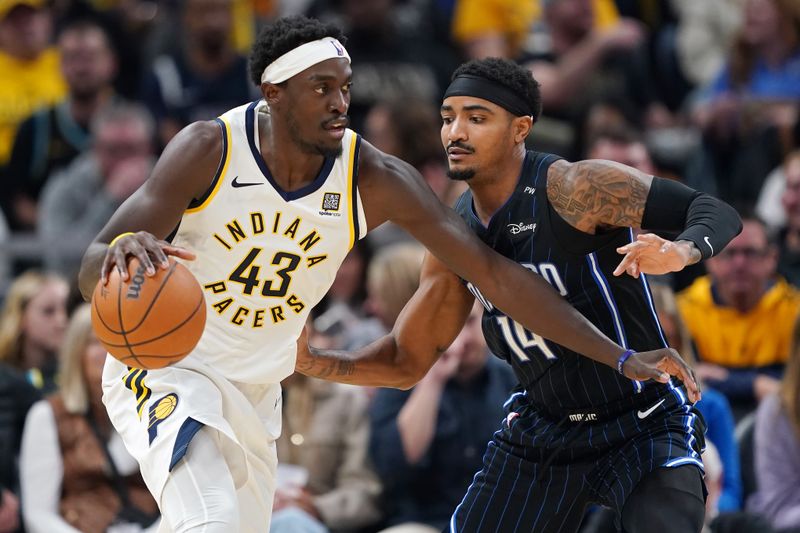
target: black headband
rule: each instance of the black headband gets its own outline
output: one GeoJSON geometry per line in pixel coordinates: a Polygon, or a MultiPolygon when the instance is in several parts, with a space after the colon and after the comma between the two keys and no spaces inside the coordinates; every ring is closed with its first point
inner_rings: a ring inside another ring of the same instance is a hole
{"type": "Polygon", "coordinates": [[[445,92],[444,98],[455,96],[471,96],[487,100],[500,106],[516,116],[533,116],[534,112],[531,105],[522,97],[504,85],[482,77],[470,75],[458,75],[451,83],[445,92]]]}

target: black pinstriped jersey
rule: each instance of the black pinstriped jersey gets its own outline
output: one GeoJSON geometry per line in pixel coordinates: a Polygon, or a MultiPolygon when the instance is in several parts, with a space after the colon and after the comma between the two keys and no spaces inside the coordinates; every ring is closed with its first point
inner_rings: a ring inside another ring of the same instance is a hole
{"type": "MultiPolygon", "coordinates": [[[[646,276],[636,279],[628,275],[616,277],[611,274],[622,257],[615,249],[631,241],[633,232],[627,228],[591,235],[573,228],[556,213],[548,202],[546,190],[548,168],[559,156],[527,151],[518,184],[512,195],[484,227],[475,213],[471,191],[467,190],[456,203],[456,210],[483,241],[499,253],[521,264],[544,278],[572,305],[608,336],[627,348],[644,351],[666,346],[655,312],[646,276]]],[[[607,366],[593,361],[523,328],[488,302],[473,285],[466,284],[484,306],[483,331],[492,352],[510,363],[532,402],[556,410],[576,410],[602,406],[619,401],[626,402],[645,389],[645,383],[631,381],[607,366]]],[[[665,392],[660,384],[647,383],[647,397],[665,392]]]]}

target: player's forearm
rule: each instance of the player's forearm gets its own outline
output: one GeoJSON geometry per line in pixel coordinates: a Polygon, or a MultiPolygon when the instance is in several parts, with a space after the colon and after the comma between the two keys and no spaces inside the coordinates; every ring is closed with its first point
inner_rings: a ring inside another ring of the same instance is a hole
{"type": "Polygon", "coordinates": [[[84,300],[89,301],[96,286],[100,278],[100,272],[106,252],[109,244],[96,242],[91,244],[85,253],[82,261],[79,276],[79,288],[84,300]]]}
{"type": "Polygon", "coordinates": [[[490,302],[514,320],[530,331],[603,364],[616,368],[618,359],[625,349],[610,339],[563,298],[545,281],[539,276],[504,258],[504,262],[512,263],[512,268],[496,266],[491,269],[498,274],[494,277],[503,280],[480,289],[490,302]]]}
{"type": "Polygon", "coordinates": [[[388,335],[359,350],[351,352],[335,350],[325,350],[309,347],[307,351],[299,351],[296,363],[296,371],[307,376],[349,384],[365,386],[376,386],[408,389],[420,379],[419,370],[401,361],[394,336],[388,335]]]}

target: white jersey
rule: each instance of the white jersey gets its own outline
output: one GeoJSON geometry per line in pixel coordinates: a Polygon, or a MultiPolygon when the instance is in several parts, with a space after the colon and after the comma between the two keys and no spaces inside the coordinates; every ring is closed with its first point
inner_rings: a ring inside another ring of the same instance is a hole
{"type": "Polygon", "coordinates": [[[342,140],[342,154],[336,158],[326,158],[318,175],[312,183],[296,191],[284,192],[273,178],[260,153],[257,115],[267,104],[262,100],[230,110],[217,120],[224,138],[223,156],[209,192],[186,210],[172,242],[195,252],[198,259],[185,263],[204,288],[207,307],[207,325],[201,340],[192,354],[231,380],[246,383],[277,383],[294,371],[297,339],[311,310],[327,292],[343,260],[355,242],[366,234],[366,222],[357,187],[357,162],[360,137],[348,128],[342,140]]]}

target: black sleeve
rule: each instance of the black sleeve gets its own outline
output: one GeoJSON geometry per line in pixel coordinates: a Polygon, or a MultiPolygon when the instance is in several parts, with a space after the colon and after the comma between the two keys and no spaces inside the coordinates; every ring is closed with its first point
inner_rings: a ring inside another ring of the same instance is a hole
{"type": "Polygon", "coordinates": [[[737,212],[727,204],[705,193],[696,191],[673,180],[654,177],[646,202],[641,227],[647,230],[681,232],[674,240],[685,240],[693,242],[701,253],[702,257],[706,259],[718,253],[737,235],[741,232],[742,226],[741,220],[737,212]]]}

